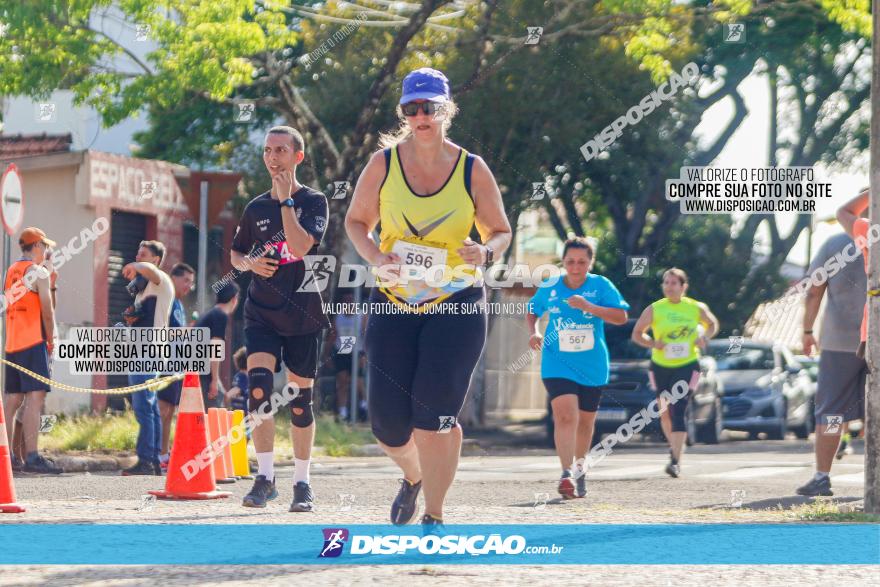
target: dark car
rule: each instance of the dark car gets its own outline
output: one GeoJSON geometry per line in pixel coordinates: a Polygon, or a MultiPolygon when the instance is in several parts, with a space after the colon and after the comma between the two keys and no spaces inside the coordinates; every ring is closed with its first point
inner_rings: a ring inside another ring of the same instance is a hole
{"type": "MultiPolygon", "coordinates": [[[[597,443],[602,434],[613,433],[624,422],[628,421],[656,398],[656,391],[651,387],[649,378],[650,350],[639,346],[632,342],[630,337],[636,320],[631,318],[624,326],[605,325],[605,337],[609,348],[610,360],[609,383],[604,388],[596,422],[593,444],[597,443]]],[[[692,393],[687,412],[688,441],[712,444],[720,442],[723,428],[722,415],[722,402],[723,392],[715,371],[714,359],[705,356],[700,359],[701,377],[697,389],[692,393]]],[[[659,419],[654,419],[641,433],[663,437],[659,419]]],[[[548,416],[548,436],[551,443],[553,438],[552,416],[548,416]]]]}
{"type": "Polygon", "coordinates": [[[723,340],[716,340],[709,343],[708,353],[714,357],[724,390],[724,427],[728,429],[746,431],[755,439],[760,432],[765,432],[770,439],[783,440],[787,432],[792,431],[800,438],[807,438],[814,428],[813,408],[815,396],[815,385],[808,372],[788,349],[781,346],[744,339],[738,344],[723,340]]]}

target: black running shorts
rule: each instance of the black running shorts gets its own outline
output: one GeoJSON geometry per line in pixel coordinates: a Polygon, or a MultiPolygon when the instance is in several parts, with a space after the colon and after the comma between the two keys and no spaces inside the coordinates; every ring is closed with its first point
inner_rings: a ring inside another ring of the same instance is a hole
{"type": "Polygon", "coordinates": [[[472,375],[482,352],[487,333],[487,315],[485,311],[485,296],[483,288],[468,288],[440,303],[433,313],[394,313],[393,305],[379,290],[374,290],[366,334],[369,381],[369,410],[373,431],[378,440],[389,446],[396,447],[407,443],[414,428],[444,433],[455,424],[466,397],[472,375]]]}

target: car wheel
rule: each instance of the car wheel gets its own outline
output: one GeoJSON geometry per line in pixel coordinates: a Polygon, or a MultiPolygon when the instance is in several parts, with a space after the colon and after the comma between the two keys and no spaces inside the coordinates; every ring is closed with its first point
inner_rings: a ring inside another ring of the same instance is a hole
{"type": "Polygon", "coordinates": [[[793,430],[797,438],[802,439],[807,439],[814,430],[815,429],[814,412],[815,409],[813,401],[809,401],[807,408],[807,411],[802,424],[794,428],[793,430]]]}
{"type": "Polygon", "coordinates": [[[721,399],[716,399],[713,409],[712,415],[710,419],[699,431],[697,436],[697,440],[702,443],[709,444],[720,444],[723,427],[721,403],[721,399]]]}
{"type": "Polygon", "coordinates": [[[555,440],[554,436],[555,430],[555,426],[553,418],[552,407],[548,400],[547,407],[547,414],[545,422],[546,430],[546,437],[545,441],[547,446],[551,448],[555,448],[555,440]]]}
{"type": "Polygon", "coordinates": [[[603,434],[598,431],[598,426],[594,430],[589,449],[591,449],[595,446],[599,444],[602,440],[603,434]]]}
{"type": "Polygon", "coordinates": [[[779,422],[776,426],[767,430],[768,439],[773,440],[784,440],[788,430],[787,425],[787,403],[783,401],[779,422]]]}

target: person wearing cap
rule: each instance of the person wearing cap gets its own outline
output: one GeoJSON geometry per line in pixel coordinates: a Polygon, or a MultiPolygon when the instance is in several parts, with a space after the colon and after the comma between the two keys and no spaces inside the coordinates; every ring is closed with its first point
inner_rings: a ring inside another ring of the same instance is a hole
{"type": "MultiPolygon", "coordinates": [[[[5,351],[7,360],[46,378],[50,377],[49,360],[55,335],[54,307],[52,301],[52,281],[50,272],[44,265],[48,248],[57,246],[40,228],[30,227],[24,230],[18,240],[23,256],[7,270],[4,283],[4,294],[6,306],[6,340],[5,351]]],[[[49,385],[5,364],[4,409],[6,415],[7,438],[14,438],[13,429],[19,410],[24,411],[21,415],[25,462],[13,464],[28,472],[57,474],[62,471],[39,453],[37,444],[40,421],[46,396],[50,390],[49,385]]]]}
{"type": "Polygon", "coordinates": [[[457,109],[450,96],[448,78],[440,71],[421,67],[406,76],[398,109],[399,128],[381,137],[382,150],[374,153],[360,176],[345,220],[346,232],[360,255],[376,268],[379,278],[371,296],[371,306],[378,309],[369,316],[366,337],[369,378],[369,412],[373,432],[386,454],[401,468],[404,478],[390,511],[393,524],[407,524],[416,516],[418,494],[424,486],[425,513],[421,520],[427,531],[442,522],[444,499],[455,477],[462,443],[462,430],[458,422],[471,377],[482,352],[488,330],[481,266],[488,265],[508,247],[512,236],[498,187],[486,163],[446,138],[457,109]],[[482,243],[468,237],[476,224],[482,243]],[[374,241],[372,230],[381,222],[379,242],[374,241]]]}

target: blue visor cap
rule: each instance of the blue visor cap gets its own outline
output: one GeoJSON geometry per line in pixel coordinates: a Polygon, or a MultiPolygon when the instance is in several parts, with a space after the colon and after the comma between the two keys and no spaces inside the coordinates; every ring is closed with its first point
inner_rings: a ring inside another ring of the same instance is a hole
{"type": "Polygon", "coordinates": [[[418,100],[427,100],[437,102],[445,102],[450,100],[450,93],[448,80],[442,72],[429,68],[421,68],[411,72],[404,78],[401,98],[399,103],[403,104],[418,100]]]}

